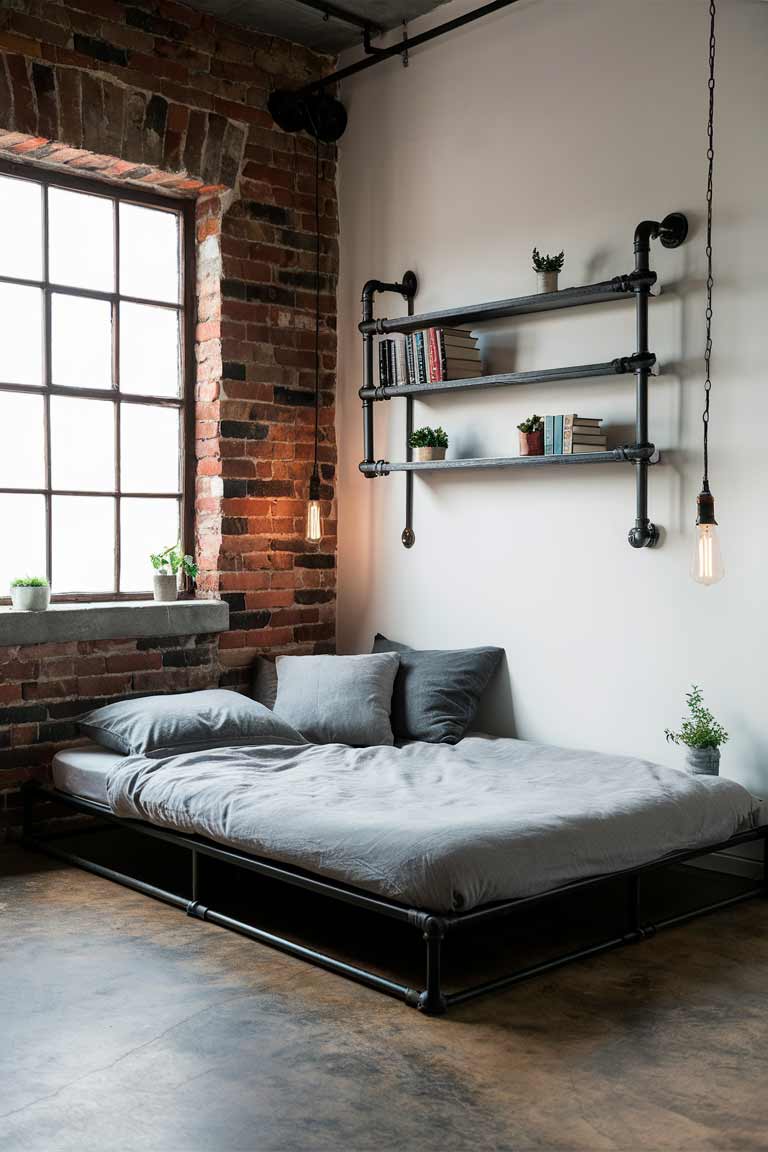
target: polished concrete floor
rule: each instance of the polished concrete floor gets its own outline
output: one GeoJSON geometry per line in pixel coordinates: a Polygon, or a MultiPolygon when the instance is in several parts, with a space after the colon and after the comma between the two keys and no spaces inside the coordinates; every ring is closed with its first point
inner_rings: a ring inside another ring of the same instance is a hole
{"type": "Polygon", "coordinates": [[[647,943],[585,961],[465,1007],[442,1019],[428,1019],[397,1003],[88,874],[10,848],[0,852],[0,1148],[5,1152],[341,1152],[532,1150],[768,1150],[768,903],[756,900],[664,934],[647,943]]]}

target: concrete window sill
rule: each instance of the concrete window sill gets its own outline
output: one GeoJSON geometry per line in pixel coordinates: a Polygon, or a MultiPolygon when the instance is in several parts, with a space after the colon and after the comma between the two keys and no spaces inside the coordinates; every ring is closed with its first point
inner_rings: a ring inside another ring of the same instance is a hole
{"type": "Polygon", "coordinates": [[[228,629],[229,607],[226,602],[215,600],[188,600],[167,603],[144,601],[54,604],[46,612],[22,612],[0,607],[0,647],[49,643],[186,635],[223,632],[228,629]]]}

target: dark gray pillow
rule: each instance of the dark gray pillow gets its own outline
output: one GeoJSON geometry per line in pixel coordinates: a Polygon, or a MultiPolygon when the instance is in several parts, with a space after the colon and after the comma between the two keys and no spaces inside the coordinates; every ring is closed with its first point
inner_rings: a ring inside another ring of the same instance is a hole
{"type": "Polygon", "coordinates": [[[265,707],[234,691],[216,689],[122,700],[92,711],[81,718],[79,724],[83,733],[101,745],[126,755],[159,756],[208,748],[256,744],[306,744],[301,734],[265,707]]]}
{"type": "Polygon", "coordinates": [[[314,744],[336,743],[355,746],[393,745],[394,741],[390,720],[393,686],[399,663],[399,656],[394,653],[373,655],[335,656],[277,656],[278,688],[274,714],[284,718],[314,744]]]}
{"type": "Polygon", "coordinates": [[[253,667],[251,691],[252,699],[273,711],[277,694],[278,679],[275,660],[262,657],[257,657],[253,667]]]}
{"type": "Polygon", "coordinates": [[[503,655],[503,649],[490,647],[455,650],[416,650],[377,634],[374,641],[373,652],[397,652],[400,656],[400,666],[395,682],[392,705],[392,726],[396,738],[402,740],[418,740],[433,743],[455,744],[464,736],[476,714],[480,698],[503,655]]]}

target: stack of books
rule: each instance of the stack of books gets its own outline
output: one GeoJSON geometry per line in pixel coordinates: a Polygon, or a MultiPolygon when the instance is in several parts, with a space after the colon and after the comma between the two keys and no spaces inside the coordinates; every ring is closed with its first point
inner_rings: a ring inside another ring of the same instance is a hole
{"type": "Polygon", "coordinates": [[[400,334],[381,339],[379,343],[379,385],[396,387],[408,384],[429,384],[451,380],[476,378],[484,374],[476,338],[467,331],[459,328],[429,328],[406,335],[400,334]]]}
{"type": "Polygon", "coordinates": [[[549,416],[544,417],[544,447],[545,455],[576,454],[607,451],[607,438],[600,428],[602,418],[588,418],[572,414],[549,416]]]}

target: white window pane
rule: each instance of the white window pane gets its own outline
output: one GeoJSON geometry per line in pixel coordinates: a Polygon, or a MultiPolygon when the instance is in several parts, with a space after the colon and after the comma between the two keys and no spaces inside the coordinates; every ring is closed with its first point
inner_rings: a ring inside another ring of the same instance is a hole
{"type": "Polygon", "coordinates": [[[51,302],[52,350],[52,381],[55,385],[89,388],[110,388],[112,383],[112,343],[111,304],[107,301],[53,293],[51,302]]]}
{"type": "Polygon", "coordinates": [[[145,592],[152,589],[153,570],[150,560],[150,554],[159,552],[178,541],[180,534],[179,510],[180,506],[178,500],[154,499],[149,500],[122,498],[121,503],[121,572],[120,583],[122,592],[145,592]]]}
{"type": "Polygon", "coordinates": [[[0,246],[0,274],[7,276],[40,280],[43,274],[42,245],[42,186],[36,182],[0,175],[0,218],[4,223],[2,242],[0,246]]]}
{"type": "Polygon", "coordinates": [[[121,492],[177,492],[181,490],[179,424],[179,410],[139,404],[122,404],[121,409],[121,492]]]}
{"type": "Polygon", "coordinates": [[[0,494],[0,596],[10,596],[10,584],[13,579],[26,576],[45,577],[45,505],[43,496],[0,494]]]}
{"type": "Polygon", "coordinates": [[[0,487],[41,488],[45,484],[44,455],[44,406],[42,397],[0,391],[0,430],[3,447],[0,457],[0,487]]]}
{"type": "Polygon", "coordinates": [[[179,237],[179,215],[175,212],[143,207],[126,203],[120,203],[120,293],[124,295],[178,303],[180,296],[179,237]]]}
{"type": "Polygon", "coordinates": [[[49,273],[51,282],[79,287],[108,291],[114,290],[114,210],[112,201],[102,197],[56,188],[49,188],[49,273]]]}
{"type": "Polygon", "coordinates": [[[179,396],[180,387],[179,314],[173,309],[123,303],[120,312],[120,386],[123,391],[144,395],[179,396]]]}
{"type": "Polygon", "coordinates": [[[42,292],[37,288],[0,283],[0,382],[41,385],[43,381],[43,315],[42,292]]]}
{"type": "Polygon", "coordinates": [[[96,491],[113,491],[115,486],[114,437],[115,404],[107,401],[52,396],[51,401],[51,459],[52,485],[53,489],[96,491]]]}
{"type": "Polygon", "coordinates": [[[58,594],[77,593],[101,593],[114,591],[114,527],[115,501],[112,497],[66,496],[53,496],[52,501],[52,546],[53,568],[52,591],[58,594]]]}

